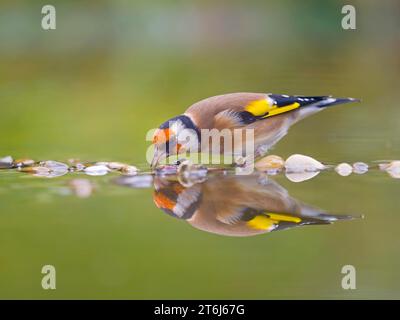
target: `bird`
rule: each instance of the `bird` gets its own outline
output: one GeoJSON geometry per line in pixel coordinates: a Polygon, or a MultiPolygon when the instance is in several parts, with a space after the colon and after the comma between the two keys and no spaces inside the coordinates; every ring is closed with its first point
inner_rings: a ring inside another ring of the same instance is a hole
{"type": "MultiPolygon", "coordinates": [[[[182,114],[174,117],[162,123],[153,135],[154,154],[150,164],[153,169],[162,161],[172,155],[178,155],[185,152],[206,152],[236,155],[237,145],[231,145],[230,149],[221,143],[217,148],[211,147],[212,138],[203,138],[203,132],[213,130],[219,132],[232,132],[237,129],[252,130],[254,137],[254,158],[265,155],[271,147],[287,134],[288,130],[292,125],[305,118],[329,107],[340,104],[358,101],[360,100],[352,98],[337,98],[330,96],[310,96],[238,92],[209,97],[193,104],[182,114]],[[190,140],[186,134],[182,132],[191,132],[190,140]]],[[[239,152],[243,154],[244,144],[248,141],[243,134],[239,142],[239,152]]]]}
{"type": "Polygon", "coordinates": [[[308,225],[321,225],[330,224],[338,220],[350,220],[356,217],[349,215],[333,215],[322,210],[303,203],[291,197],[287,190],[271,179],[264,179],[257,174],[243,176],[219,174],[208,175],[207,180],[186,187],[180,183],[176,176],[168,178],[155,176],[153,198],[155,205],[169,215],[185,221],[195,228],[207,232],[227,236],[244,237],[251,236],[308,225]]]}

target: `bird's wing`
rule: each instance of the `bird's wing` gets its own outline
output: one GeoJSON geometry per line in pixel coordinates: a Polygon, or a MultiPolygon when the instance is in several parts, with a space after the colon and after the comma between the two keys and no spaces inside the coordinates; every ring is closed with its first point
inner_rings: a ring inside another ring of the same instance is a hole
{"type": "Polygon", "coordinates": [[[233,93],[209,98],[201,101],[191,106],[186,112],[201,128],[214,128],[219,129],[232,128],[239,128],[253,123],[257,121],[266,119],[280,114],[287,113],[305,106],[312,106],[316,108],[320,108],[342,103],[354,101],[354,99],[346,98],[335,98],[328,96],[295,96],[255,93],[233,93]]]}
{"type": "Polygon", "coordinates": [[[207,98],[196,103],[191,106],[186,110],[185,115],[189,116],[198,127],[202,129],[211,129],[215,127],[215,117],[219,114],[226,115],[227,122],[233,124],[240,119],[235,117],[238,113],[244,110],[244,107],[252,101],[256,101],[266,99],[268,95],[261,93],[245,93],[233,93],[215,96],[207,98]]]}

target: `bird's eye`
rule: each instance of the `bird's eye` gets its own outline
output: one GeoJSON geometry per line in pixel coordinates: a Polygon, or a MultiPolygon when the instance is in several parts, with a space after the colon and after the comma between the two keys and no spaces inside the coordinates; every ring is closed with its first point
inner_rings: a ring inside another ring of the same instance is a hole
{"type": "Polygon", "coordinates": [[[153,139],[153,144],[157,144],[166,143],[170,138],[170,129],[168,128],[164,129],[158,129],[155,133],[153,139]]]}

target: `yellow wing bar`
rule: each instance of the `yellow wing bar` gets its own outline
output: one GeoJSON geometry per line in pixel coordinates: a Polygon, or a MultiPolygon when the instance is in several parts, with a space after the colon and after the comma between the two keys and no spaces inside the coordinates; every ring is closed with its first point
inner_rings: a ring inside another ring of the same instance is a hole
{"type": "Polygon", "coordinates": [[[264,215],[258,215],[249,221],[247,223],[248,226],[254,229],[261,230],[273,230],[278,223],[282,222],[286,222],[299,223],[302,221],[300,217],[283,214],[273,213],[267,213],[264,215]]]}
{"type": "Polygon", "coordinates": [[[267,114],[262,117],[265,118],[283,113],[296,109],[300,107],[300,104],[296,102],[294,103],[292,103],[292,104],[280,107],[277,107],[272,110],[267,114]]]}
{"type": "Polygon", "coordinates": [[[300,104],[297,102],[295,102],[285,106],[279,106],[275,104],[271,104],[271,102],[267,99],[263,99],[259,100],[256,100],[251,102],[245,107],[245,111],[246,111],[252,114],[253,116],[258,117],[265,118],[283,113],[296,109],[300,107],[300,104]]]}

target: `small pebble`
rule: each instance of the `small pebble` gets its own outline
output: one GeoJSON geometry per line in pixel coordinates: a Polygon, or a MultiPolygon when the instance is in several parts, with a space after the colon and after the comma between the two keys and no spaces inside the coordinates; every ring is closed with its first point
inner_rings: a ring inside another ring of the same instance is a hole
{"type": "Polygon", "coordinates": [[[45,177],[49,176],[50,174],[50,169],[46,167],[40,166],[34,166],[32,167],[24,167],[19,170],[22,172],[24,172],[32,174],[36,176],[45,177]]]}
{"type": "Polygon", "coordinates": [[[67,164],[51,160],[46,161],[40,162],[40,166],[48,168],[50,170],[50,174],[47,176],[52,178],[54,177],[58,177],[66,174],[67,172],[68,174],[69,167],[67,164]]]}
{"type": "Polygon", "coordinates": [[[342,163],[338,165],[337,165],[335,169],[335,170],[339,175],[344,176],[348,176],[352,173],[353,169],[351,165],[347,163],[342,163]]]}
{"type": "Polygon", "coordinates": [[[68,160],[69,165],[70,163],[70,168],[68,169],[72,172],[77,171],[83,171],[86,167],[86,165],[82,163],[79,159],[74,159],[72,158],[68,160]]]}
{"type": "Polygon", "coordinates": [[[378,164],[379,169],[382,171],[386,171],[387,167],[391,164],[389,163],[382,163],[378,164]]]}
{"type": "Polygon", "coordinates": [[[385,171],[393,178],[397,178],[396,179],[400,178],[400,161],[398,160],[394,161],[393,161],[386,165],[385,171]]]}
{"type": "Polygon", "coordinates": [[[137,167],[118,162],[109,162],[107,165],[108,168],[112,170],[116,170],[121,172],[122,174],[129,175],[135,175],[139,171],[137,167]]]}
{"type": "Polygon", "coordinates": [[[83,171],[86,167],[84,164],[80,163],[76,163],[74,166],[75,171],[83,171]]]}
{"type": "Polygon", "coordinates": [[[46,160],[48,161],[42,161],[41,160],[40,165],[48,168],[52,170],[66,170],[70,167],[67,164],[51,160],[46,160]]]}
{"type": "Polygon", "coordinates": [[[292,155],[287,159],[285,163],[285,167],[286,171],[292,173],[313,172],[322,170],[326,169],[324,165],[318,161],[308,156],[306,156],[298,154],[293,154],[295,155],[292,155]]]}
{"type": "Polygon", "coordinates": [[[107,167],[112,170],[121,170],[123,167],[128,166],[126,164],[118,162],[109,162],[108,164],[107,162],[107,167]]]}
{"type": "Polygon", "coordinates": [[[7,157],[0,158],[0,169],[5,169],[12,168],[13,164],[13,158],[10,156],[5,156],[7,157]]]}
{"type": "Polygon", "coordinates": [[[35,161],[31,159],[16,159],[18,160],[14,160],[13,165],[14,163],[14,166],[18,168],[20,167],[33,166],[35,163],[35,161]]]}
{"type": "Polygon", "coordinates": [[[83,170],[87,175],[94,176],[100,176],[108,174],[109,170],[110,170],[107,166],[103,165],[95,165],[87,167],[83,170]]]}
{"type": "Polygon", "coordinates": [[[285,161],[280,157],[276,155],[269,155],[265,157],[256,162],[255,167],[258,170],[264,172],[269,172],[273,173],[278,172],[284,167],[285,163],[285,161]]]}
{"type": "Polygon", "coordinates": [[[44,161],[40,162],[38,166],[33,166],[19,167],[19,171],[33,174],[34,176],[50,178],[58,177],[64,175],[69,172],[68,171],[69,167],[65,164],[60,162],[50,160],[48,161],[44,161]]]}
{"type": "Polygon", "coordinates": [[[13,162],[13,158],[10,156],[6,156],[1,158],[0,157],[0,162],[11,163],[13,162]]]}
{"type": "Polygon", "coordinates": [[[367,172],[368,172],[368,168],[369,168],[368,164],[367,164],[363,162],[357,162],[353,163],[353,172],[357,174],[363,174],[367,172]]]}
{"type": "Polygon", "coordinates": [[[134,166],[126,165],[120,169],[121,173],[127,175],[136,175],[138,172],[138,168],[134,166]]]}

